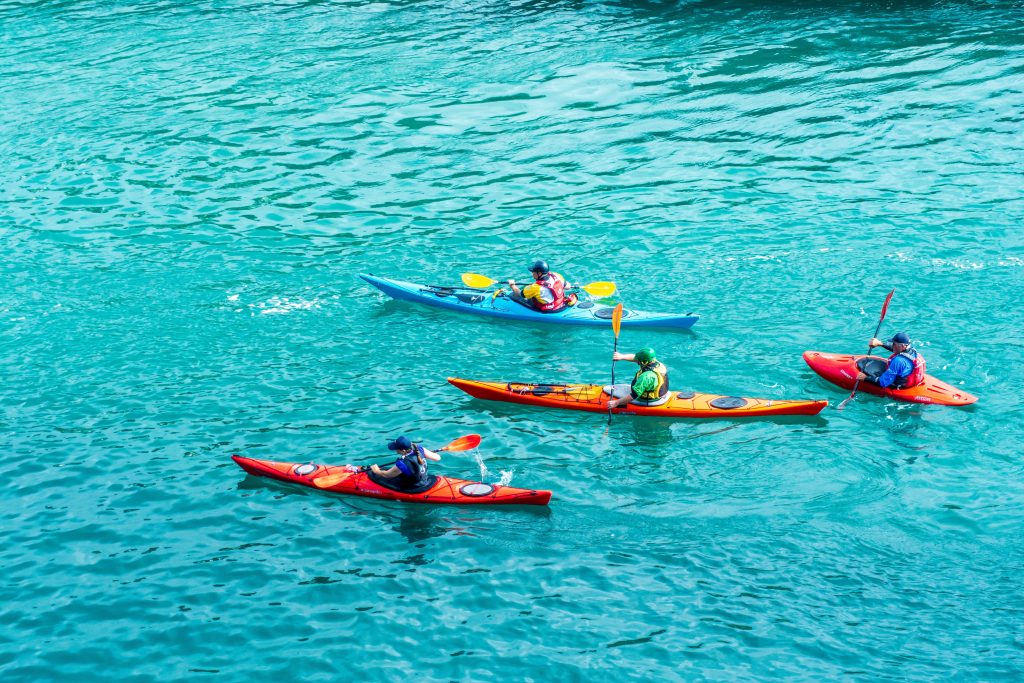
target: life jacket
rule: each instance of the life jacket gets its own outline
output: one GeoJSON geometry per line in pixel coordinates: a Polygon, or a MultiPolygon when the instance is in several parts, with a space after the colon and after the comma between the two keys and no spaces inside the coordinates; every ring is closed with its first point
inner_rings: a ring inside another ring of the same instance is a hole
{"type": "Polygon", "coordinates": [[[924,382],[925,378],[925,371],[926,367],[924,358],[914,348],[909,348],[901,353],[895,353],[890,356],[888,360],[890,362],[898,356],[902,356],[913,363],[913,368],[910,374],[905,377],[897,377],[893,382],[891,386],[898,389],[908,388],[916,386],[924,382]]]}
{"type": "Polygon", "coordinates": [[[398,478],[398,483],[401,488],[414,488],[425,484],[427,477],[427,473],[426,460],[423,453],[423,448],[417,444],[413,444],[413,450],[409,453],[400,457],[396,460],[395,465],[401,472],[398,478]]]}
{"type": "Polygon", "coordinates": [[[536,280],[536,284],[543,288],[547,288],[551,293],[552,302],[546,304],[539,299],[535,300],[537,309],[543,312],[547,312],[558,311],[566,306],[565,286],[567,281],[559,274],[553,272],[549,272],[540,279],[536,280]]]}
{"type": "Polygon", "coordinates": [[[631,397],[634,399],[652,401],[664,397],[669,391],[668,368],[658,360],[646,365],[641,365],[634,377],[630,387],[631,397]],[[658,383],[655,388],[651,391],[638,394],[633,388],[642,373],[648,371],[653,371],[658,377],[658,383]]]}

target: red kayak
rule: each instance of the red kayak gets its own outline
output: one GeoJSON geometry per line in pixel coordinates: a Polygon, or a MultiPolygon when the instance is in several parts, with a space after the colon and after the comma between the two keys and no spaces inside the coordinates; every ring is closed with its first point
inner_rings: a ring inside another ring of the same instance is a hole
{"type": "Polygon", "coordinates": [[[416,493],[399,491],[380,484],[373,480],[368,472],[352,472],[345,466],[331,466],[308,463],[278,462],[233,455],[232,459],[244,470],[250,474],[333,492],[368,497],[419,503],[471,505],[547,505],[552,495],[550,491],[523,489],[437,476],[427,489],[416,493]]]}
{"type": "MultiPolygon", "coordinates": [[[[944,382],[930,375],[925,375],[925,380],[922,384],[904,389],[894,389],[884,388],[870,382],[862,381],[857,390],[902,401],[953,406],[963,406],[976,403],[977,397],[944,382]]],[[[814,371],[825,379],[845,389],[852,389],[856,381],[856,376],[863,367],[875,364],[874,370],[884,371],[886,359],[879,356],[835,354],[812,351],[806,351],[803,355],[804,360],[814,371]]]]}

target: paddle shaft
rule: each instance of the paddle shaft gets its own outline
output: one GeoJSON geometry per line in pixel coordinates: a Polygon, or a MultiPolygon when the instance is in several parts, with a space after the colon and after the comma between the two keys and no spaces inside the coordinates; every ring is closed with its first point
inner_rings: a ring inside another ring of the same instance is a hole
{"type": "MultiPolygon", "coordinates": [[[[871,339],[877,338],[889,304],[894,294],[895,290],[894,288],[889,294],[886,299],[881,312],[879,320],[874,333],[871,339]]],[[[850,396],[846,399],[838,406],[837,410],[841,410],[845,405],[855,397],[861,380],[857,379],[851,392],[850,396]]],[[[869,345],[868,351],[868,355],[871,355],[873,347],[869,345]]]]}

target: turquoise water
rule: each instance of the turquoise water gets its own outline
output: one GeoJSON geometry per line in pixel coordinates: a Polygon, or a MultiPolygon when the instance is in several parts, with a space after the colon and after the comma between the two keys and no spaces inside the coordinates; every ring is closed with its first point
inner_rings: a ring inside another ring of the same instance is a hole
{"type": "Polygon", "coordinates": [[[0,444],[3,448],[0,676],[4,681],[201,679],[420,680],[1019,680],[1024,663],[1024,570],[1020,294],[1024,278],[1024,6],[1019,2],[856,2],[830,6],[791,2],[229,2],[0,2],[0,444]],[[627,306],[703,314],[692,333],[622,331],[623,350],[651,344],[672,369],[674,388],[773,398],[824,397],[833,403],[820,417],[771,421],[615,421],[606,433],[603,417],[474,401],[444,383],[444,377],[605,382],[610,372],[611,332],[497,323],[387,300],[355,277],[357,272],[449,283],[467,270],[504,278],[541,255],[574,280],[615,280],[627,306]],[[385,440],[404,432],[435,446],[472,431],[485,437],[478,456],[449,454],[433,471],[555,491],[550,509],[443,509],[338,497],[245,477],[230,454],[335,464],[383,459],[385,440]],[[803,350],[864,351],[887,291],[897,288],[882,334],[909,330],[937,376],[982,398],[970,409],[911,406],[864,395],[839,413],[844,392],[817,379],[799,358],[803,350]]]}

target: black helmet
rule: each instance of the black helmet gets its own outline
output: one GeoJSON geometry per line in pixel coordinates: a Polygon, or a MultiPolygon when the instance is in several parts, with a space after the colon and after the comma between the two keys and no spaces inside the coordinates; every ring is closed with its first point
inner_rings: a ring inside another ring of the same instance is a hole
{"type": "Polygon", "coordinates": [[[548,274],[550,270],[548,264],[543,260],[535,260],[529,267],[529,272],[540,272],[543,274],[548,274]]]}
{"type": "Polygon", "coordinates": [[[911,340],[908,335],[904,332],[897,332],[891,339],[891,343],[898,343],[906,345],[909,345],[911,340]]]}

